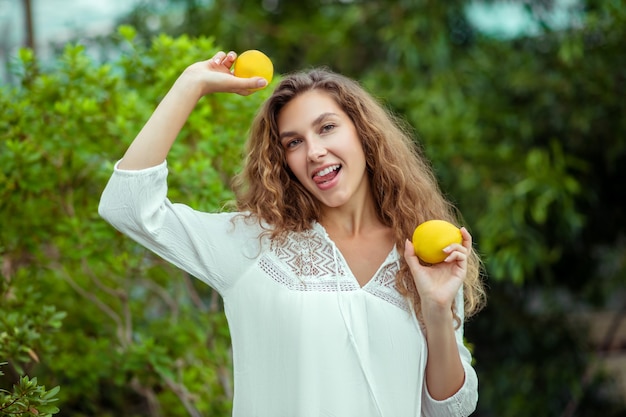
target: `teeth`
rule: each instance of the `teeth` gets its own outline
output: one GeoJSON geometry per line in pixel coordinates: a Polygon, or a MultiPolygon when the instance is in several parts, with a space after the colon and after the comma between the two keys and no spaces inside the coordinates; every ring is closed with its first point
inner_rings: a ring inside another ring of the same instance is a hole
{"type": "Polygon", "coordinates": [[[338,164],[326,168],[316,173],[315,176],[317,176],[321,177],[327,175],[332,172],[340,168],[340,165],[338,164]]]}

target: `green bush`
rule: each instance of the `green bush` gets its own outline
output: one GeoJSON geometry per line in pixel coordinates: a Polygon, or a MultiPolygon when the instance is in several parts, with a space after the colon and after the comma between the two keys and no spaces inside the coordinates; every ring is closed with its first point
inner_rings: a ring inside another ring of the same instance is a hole
{"type": "MultiPolygon", "coordinates": [[[[20,378],[18,383],[14,385],[12,393],[6,390],[0,389],[0,416],[5,417],[13,416],[24,417],[48,417],[54,414],[58,413],[59,409],[50,403],[57,401],[56,395],[60,388],[58,386],[46,392],[45,386],[38,385],[37,378],[30,379],[27,375],[20,378]]],[[[0,376],[5,375],[0,371],[0,376]]]]}
{"type": "MultiPolygon", "coordinates": [[[[112,168],[179,73],[194,61],[207,59],[219,49],[211,38],[157,37],[148,47],[136,41],[133,28],[123,26],[119,31],[120,57],[103,65],[94,61],[80,44],[68,44],[62,54],[46,67],[37,61],[30,50],[22,50],[13,72],[19,75],[19,84],[0,88],[0,255],[2,259],[2,302],[0,306],[0,356],[13,371],[1,380],[7,390],[21,374],[38,375],[40,381],[60,386],[58,407],[67,415],[130,416],[229,415],[232,394],[229,332],[217,293],[158,258],[114,230],[97,215],[97,204],[112,168]]],[[[269,89],[247,97],[219,94],[202,99],[180,136],[169,161],[171,198],[205,211],[218,210],[233,197],[229,185],[242,160],[242,146],[252,117],[269,89]]],[[[37,379],[20,378],[17,394],[32,390],[31,399],[39,395],[41,405],[58,391],[35,386],[37,379]]]]}

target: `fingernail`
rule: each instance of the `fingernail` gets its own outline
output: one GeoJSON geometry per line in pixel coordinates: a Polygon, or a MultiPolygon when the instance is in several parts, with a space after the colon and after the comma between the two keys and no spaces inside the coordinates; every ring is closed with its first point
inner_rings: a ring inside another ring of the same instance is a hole
{"type": "Polygon", "coordinates": [[[260,87],[265,87],[267,84],[267,80],[263,79],[259,79],[257,82],[257,86],[260,87]]]}
{"type": "Polygon", "coordinates": [[[221,59],[219,58],[215,58],[214,61],[216,64],[220,64],[221,63],[221,59]]]}
{"type": "Polygon", "coordinates": [[[442,250],[447,253],[451,251],[451,247],[449,246],[446,247],[442,250]]]}

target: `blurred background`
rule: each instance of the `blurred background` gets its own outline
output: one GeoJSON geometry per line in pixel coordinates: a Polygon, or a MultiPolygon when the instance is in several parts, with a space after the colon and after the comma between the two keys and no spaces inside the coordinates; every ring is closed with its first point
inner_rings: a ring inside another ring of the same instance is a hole
{"type": "MultiPolygon", "coordinates": [[[[465,324],[465,336],[474,353],[481,395],[475,417],[626,416],[626,214],[623,200],[626,190],[626,0],[512,0],[431,2],[424,0],[168,0],[0,0],[0,373],[0,416],[229,416],[232,396],[231,362],[228,329],[218,294],[118,234],[97,215],[98,199],[114,165],[176,77],[190,63],[211,56],[218,50],[262,49],[274,62],[277,80],[291,70],[323,65],[355,78],[414,129],[417,140],[432,161],[443,189],[460,209],[485,262],[488,306],[465,324]]],[[[170,156],[170,198],[203,210],[217,210],[233,199],[229,182],[239,169],[248,125],[271,87],[246,98],[219,95],[201,100],[170,156]]]]}

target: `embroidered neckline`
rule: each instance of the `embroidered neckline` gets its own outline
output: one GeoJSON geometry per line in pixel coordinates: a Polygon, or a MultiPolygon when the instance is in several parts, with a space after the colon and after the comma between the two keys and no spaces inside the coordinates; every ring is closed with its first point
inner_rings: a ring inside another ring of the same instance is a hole
{"type": "Polygon", "coordinates": [[[322,225],[316,222],[311,229],[298,233],[290,233],[282,243],[271,242],[269,250],[259,258],[259,265],[264,272],[276,282],[294,291],[334,292],[355,291],[362,290],[394,305],[404,310],[409,311],[408,301],[395,289],[395,279],[399,266],[399,255],[395,246],[390,252],[372,278],[362,288],[350,270],[343,256],[328,235],[322,225]]]}

